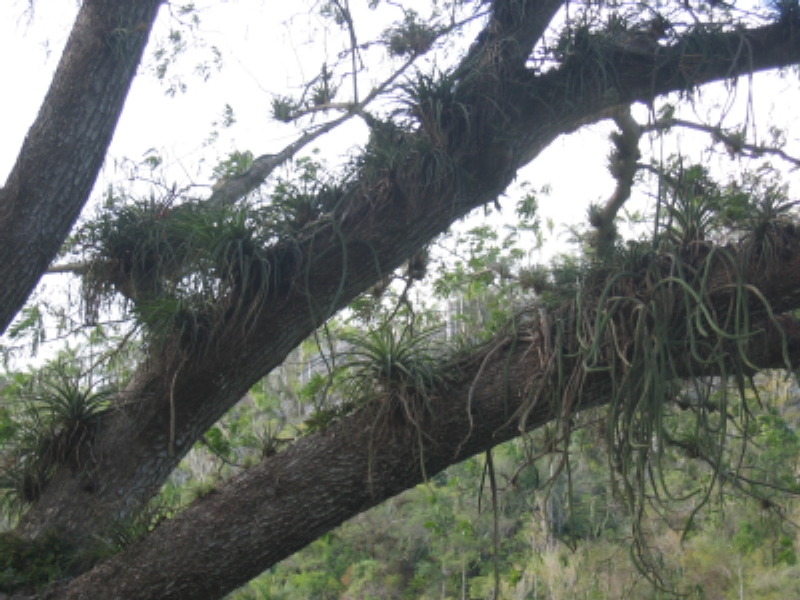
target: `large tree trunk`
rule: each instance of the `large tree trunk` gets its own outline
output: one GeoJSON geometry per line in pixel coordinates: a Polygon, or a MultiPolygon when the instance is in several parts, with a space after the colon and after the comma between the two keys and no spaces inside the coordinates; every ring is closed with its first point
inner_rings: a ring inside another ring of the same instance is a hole
{"type": "MultiPolygon", "coordinates": [[[[23,519],[18,530],[31,537],[48,528],[56,528],[77,539],[92,536],[113,518],[134,509],[151,497],[202,434],[248,392],[253,384],[283,362],[287,354],[327,319],[380,279],[470,210],[495,198],[512,180],[515,170],[506,151],[500,161],[492,144],[492,128],[483,127],[474,145],[478,150],[465,159],[481,165],[496,165],[495,170],[466,190],[433,188],[411,197],[399,186],[383,188],[381,202],[377,204],[373,189],[384,184],[362,185],[347,205],[338,209],[337,235],[329,227],[300,240],[276,246],[270,271],[281,273],[267,299],[257,307],[258,319],[246,325],[247,333],[230,334],[240,323],[233,323],[201,347],[184,344],[178,364],[156,355],[141,365],[117,401],[118,407],[102,426],[91,448],[92,464],[79,471],[63,467],[43,490],[41,497],[23,519]]],[[[527,14],[527,20],[497,31],[490,37],[518,35],[530,47],[530,35],[539,35],[561,2],[549,0],[527,14]]],[[[513,57],[517,69],[524,64],[526,53],[522,50],[513,57]]],[[[549,131],[549,142],[559,132],[549,131]]]]}
{"type": "MultiPolygon", "coordinates": [[[[57,253],[85,204],[101,167],[162,0],[84,0],[50,88],[38,115],[25,140],[5,186],[0,191],[0,306],[0,334],[4,331],[22,306],[57,253]]],[[[13,93],[7,85],[5,93],[13,93]]]]}
{"type": "MultiPolygon", "coordinates": [[[[423,422],[423,435],[397,411],[377,418],[375,407],[346,418],[320,433],[303,438],[286,450],[227,482],[121,554],[53,592],[53,597],[72,600],[102,597],[112,590],[114,599],[125,600],[219,598],[281,560],[288,557],[344,521],[417,484],[450,465],[521,434],[520,408],[526,407],[525,428],[534,429],[556,418],[608,403],[613,384],[607,371],[586,372],[579,404],[566,414],[562,405],[543,399],[530,405],[536,382],[544,381],[553,339],[552,325],[536,309],[533,316],[453,368],[449,384],[435,391],[432,414],[423,422]],[[424,444],[424,475],[421,466],[420,443],[424,444]]],[[[791,359],[800,358],[800,329],[793,320],[783,320],[785,332],[775,328],[772,320],[761,316],[753,326],[766,332],[751,338],[743,350],[751,361],[762,367],[784,366],[784,339],[791,359]]],[[[783,278],[774,273],[770,280],[762,279],[762,291],[778,305],[798,306],[798,298],[783,289],[783,278]]],[[[723,266],[712,280],[711,291],[721,307],[729,304],[731,276],[723,266]]],[[[783,265],[800,280],[800,243],[795,239],[793,258],[783,265]]],[[[694,365],[694,372],[712,373],[707,365],[694,365]]]]}
{"type": "Polygon", "coordinates": [[[52,526],[77,539],[94,536],[111,519],[135,509],[152,496],[200,436],[320,324],[463,215],[499,195],[512,180],[518,168],[534,158],[559,135],[600,118],[608,108],[741,73],[751,68],[764,69],[800,60],[800,37],[787,37],[784,24],[720,35],[715,53],[686,68],[686,50],[693,42],[690,36],[649,56],[616,48],[612,57],[617,69],[614,79],[590,77],[584,67],[568,64],[541,75],[525,69],[525,60],[560,2],[530,2],[537,9],[507,18],[505,3],[498,3],[498,13],[460,67],[465,83],[457,87],[453,101],[475,108],[469,114],[473,122],[449,132],[431,131],[428,125],[409,135],[435,137],[447,134],[441,148],[456,155],[457,167],[469,175],[471,185],[463,187],[445,185],[411,193],[399,183],[414,165],[407,161],[377,183],[353,184],[358,193],[336,211],[337,229],[324,229],[289,245],[276,247],[273,266],[280,265],[281,276],[245,331],[222,330],[202,348],[184,345],[178,363],[156,355],[141,366],[93,442],[91,464],[82,470],[61,469],[20,524],[20,530],[31,537],[52,526]],[[747,58],[740,51],[743,37],[749,41],[747,58]],[[499,61],[496,43],[502,45],[505,62],[499,61]],[[579,95],[575,96],[575,78],[583,82],[579,95]]]}

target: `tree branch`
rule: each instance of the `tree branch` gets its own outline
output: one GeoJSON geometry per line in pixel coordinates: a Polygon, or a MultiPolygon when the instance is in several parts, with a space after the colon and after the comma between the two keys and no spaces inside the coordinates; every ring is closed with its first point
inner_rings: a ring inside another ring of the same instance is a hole
{"type": "Polygon", "coordinates": [[[0,334],[4,331],[29,296],[42,274],[55,257],[88,198],[103,162],[159,7],[163,0],[144,0],[133,2],[122,0],[86,0],[82,5],[51,85],[37,118],[26,136],[16,162],[0,195],[0,277],[5,283],[0,289],[0,334]]]}
{"type": "Polygon", "coordinates": [[[317,139],[333,130],[357,114],[363,114],[364,109],[396,81],[413,63],[417,59],[416,55],[407,60],[401,67],[382,83],[368,94],[364,101],[359,104],[346,105],[348,112],[340,117],[319,127],[313,131],[304,133],[301,137],[277,154],[271,155],[263,155],[256,158],[248,171],[224,181],[206,201],[211,205],[229,205],[234,204],[262,185],[275,169],[284,164],[305,147],[317,139]]]}
{"type": "MultiPolygon", "coordinates": [[[[517,170],[561,134],[604,114],[612,107],[729,76],[750,64],[762,69],[800,60],[800,37],[780,36],[781,25],[722,34],[720,45],[731,50],[692,64],[691,81],[686,81],[685,49],[680,42],[653,57],[616,50],[610,59],[620,60],[614,82],[588,78],[581,94],[574,94],[575,68],[570,64],[542,74],[520,70],[559,2],[529,2],[521,14],[513,12],[516,1],[498,2],[492,19],[457,71],[467,76],[469,64],[481,72],[452,90],[455,115],[467,115],[471,121],[449,131],[419,129],[408,134],[418,140],[436,139],[438,151],[452,160],[451,168],[427,186],[403,184],[419,177],[413,155],[375,178],[373,174],[354,180],[345,204],[339,207],[324,230],[314,229],[271,248],[270,273],[277,273],[268,296],[251,311],[252,319],[209,334],[201,346],[177,336],[173,344],[191,358],[178,375],[171,394],[172,370],[163,356],[153,355],[141,365],[93,443],[97,463],[78,475],[63,468],[21,524],[21,530],[32,536],[49,527],[59,527],[78,539],[90,536],[112,515],[127,514],[149,498],[200,436],[247,392],[253,384],[283,361],[288,353],[330,316],[403,262],[468,211],[493,199],[509,185],[517,170]],[[171,421],[168,408],[171,397],[175,408],[175,454],[170,456],[167,448],[171,421]],[[753,53],[747,60],[735,58],[742,35],[748,38],[753,53]],[[469,187],[452,181],[458,172],[469,175],[469,187]],[[504,60],[502,40],[509,43],[509,65],[504,60]],[[480,110],[459,111],[458,106],[482,107],[480,110]]],[[[784,297],[795,301],[797,287],[783,289],[784,297]]],[[[800,273],[800,265],[791,265],[785,272],[800,273]]],[[[264,159],[265,171],[274,162],[264,159]]],[[[234,201],[240,190],[224,201],[234,201]]]]}
{"type": "MultiPolygon", "coordinates": [[[[535,429],[552,420],[609,402],[614,385],[608,372],[599,368],[586,373],[578,406],[564,407],[548,401],[531,402],[533,382],[547,381],[544,375],[551,357],[546,350],[553,333],[552,320],[534,316],[466,359],[450,372],[448,384],[437,390],[433,416],[422,424],[425,442],[423,471],[421,467],[418,425],[399,419],[391,421],[390,432],[374,443],[382,428],[369,409],[343,419],[322,432],[300,439],[285,451],[238,475],[130,548],[58,590],[57,597],[66,600],[93,597],[112,586],[120,600],[159,598],[172,600],[221,596],[298,550],[347,519],[419,483],[448,466],[519,435],[522,417],[525,430],[535,429]],[[156,556],[160,568],[151,568],[156,556]]],[[[783,367],[784,363],[783,341],[793,362],[800,359],[800,328],[794,317],[782,316],[780,330],[763,313],[753,324],[764,332],[743,341],[745,355],[760,367],[783,367]]],[[[800,287],[800,238],[788,228],[792,256],[769,272],[753,270],[748,284],[755,286],[777,307],[800,307],[800,296],[793,291],[788,298],[784,291],[800,287]]],[[[709,276],[709,291],[719,307],[729,308],[735,277],[722,260],[709,276]]],[[[674,358],[686,375],[719,375],[717,363],[693,364],[681,349],[675,351],[682,355],[674,358]]],[[[749,255],[743,250],[736,255],[740,260],[749,255]]]]}
{"type": "Polygon", "coordinates": [[[605,256],[613,247],[616,240],[617,232],[615,221],[618,212],[630,197],[635,176],[638,170],[638,160],[641,156],[638,146],[642,133],[642,127],[633,119],[629,106],[617,108],[612,117],[619,128],[621,132],[612,134],[611,138],[615,147],[609,158],[609,170],[617,182],[616,188],[603,207],[595,206],[590,207],[589,223],[595,228],[593,243],[599,256],[605,256]]]}
{"type": "Polygon", "coordinates": [[[766,155],[774,155],[793,165],[795,169],[800,168],[800,159],[793,157],[785,152],[780,148],[759,144],[752,144],[746,142],[743,134],[735,133],[726,133],[720,126],[711,126],[675,118],[660,119],[653,123],[642,126],[642,130],[646,132],[653,131],[664,131],[674,127],[681,127],[707,133],[711,135],[714,141],[723,143],[731,157],[747,152],[750,157],[760,157],[766,155]]]}
{"type": "Polygon", "coordinates": [[[53,265],[48,267],[44,274],[61,274],[68,273],[78,275],[85,273],[93,264],[89,262],[80,262],[76,263],[53,265]]]}

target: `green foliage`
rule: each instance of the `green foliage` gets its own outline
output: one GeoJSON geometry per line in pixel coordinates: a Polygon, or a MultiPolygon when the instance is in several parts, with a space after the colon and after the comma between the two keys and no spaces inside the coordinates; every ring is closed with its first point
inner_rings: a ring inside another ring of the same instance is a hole
{"type": "Polygon", "coordinates": [[[213,452],[219,456],[228,457],[231,452],[231,448],[229,440],[224,435],[220,427],[214,426],[204,434],[204,441],[213,452]]]}
{"type": "Polygon", "coordinates": [[[32,541],[25,540],[10,532],[0,533],[0,592],[11,594],[18,591],[31,591],[68,576],[72,558],[72,550],[68,544],[53,532],[44,533],[32,541]]]}
{"type": "MultiPolygon", "coordinates": [[[[153,507],[109,526],[92,560],[103,560],[152,530],[176,507],[212,494],[217,482],[356,411],[372,416],[377,441],[396,415],[415,426],[424,474],[425,420],[436,414],[436,394],[445,388],[452,355],[471,354],[499,333],[516,345],[532,331],[546,343],[531,355],[532,377],[523,388],[529,402],[516,417],[523,431],[528,413],[548,402],[556,421],[519,441],[494,450],[501,487],[495,524],[484,511],[483,459],[473,458],[327,536],[252,583],[243,598],[489,597],[493,592],[490,539],[497,538],[502,597],[664,597],[676,590],[696,599],[708,594],[796,597],[796,535],[786,525],[798,487],[796,471],[800,442],[785,407],[761,405],[765,383],[754,383],[745,344],[761,334],[748,320],[754,307],[771,316],[771,309],[745,281],[746,269],[772,268],[795,235],[786,187],[763,172],[724,187],[713,180],[706,168],[676,159],[654,166],[663,185],[653,237],[616,241],[609,255],[559,256],[550,267],[523,264],[542,242],[538,192],[528,192],[516,203],[516,224],[477,226],[456,238],[457,259],[437,270],[433,294],[448,303],[446,329],[406,295],[386,290],[395,276],[384,273],[384,292],[351,305],[364,322],[381,323],[368,331],[335,333],[328,349],[315,342],[328,373],[299,374],[290,366],[259,387],[205,434],[161,493],[170,510],[153,507]],[[610,381],[612,401],[609,411],[579,414],[586,383],[599,372],[610,381]],[[743,241],[745,261],[711,246],[710,241],[743,241]],[[721,320],[713,298],[733,287],[728,318],[721,320]],[[734,286],[712,289],[718,271],[735,274],[734,286]],[[731,489],[752,501],[722,501],[731,489]],[[685,546],[687,561],[676,559],[678,540],[685,546]],[[795,586],[769,575],[794,574],[795,586]],[[632,547],[632,566],[618,557],[632,547]],[[720,376],[702,377],[706,366],[720,376]],[[656,586],[643,587],[641,574],[656,586]]],[[[151,360],[163,349],[210,347],[214,336],[244,331],[267,297],[287,281],[302,242],[340,233],[337,215],[370,222],[342,209],[351,197],[364,193],[375,203],[404,200],[416,219],[432,196],[458,197],[486,172],[515,167],[504,119],[518,99],[473,95],[475,81],[494,81],[515,41],[485,44],[493,28],[473,48],[488,51],[473,71],[417,72],[401,86],[402,96],[383,121],[346,102],[341,105],[369,123],[370,141],[352,169],[355,179],[328,177],[321,162],[301,157],[287,174],[234,207],[209,206],[175,189],[143,198],[110,190],[104,210],[82,228],[67,251],[83,252],[86,322],[97,324],[101,304],[119,293],[141,329],[151,360]]],[[[601,3],[587,3],[544,48],[536,68],[560,70],[568,108],[587,100],[615,105],[621,56],[661,59],[661,41],[682,26],[692,34],[669,45],[684,52],[676,75],[691,91],[695,70],[727,54],[717,43],[719,28],[697,17],[731,8],[711,1],[691,8],[694,25],[673,23],[650,4],[619,5],[599,19],[601,3]]],[[[1,488],[9,504],[34,502],[57,467],[85,467],[85,447],[104,419],[108,395],[70,371],[51,379],[11,377],[3,395],[31,392],[18,406],[0,406],[1,488]]],[[[61,541],[47,534],[32,542],[0,536],[0,590],[33,587],[67,576],[71,560],[61,541]]],[[[325,64],[298,100],[274,95],[271,114],[283,123],[330,106],[343,80],[325,64]]],[[[385,31],[381,40],[392,57],[410,58],[430,50],[443,29],[405,8],[403,22],[385,31]]],[[[157,75],[173,93],[186,85],[169,74],[189,45],[188,31],[173,29],[155,53],[157,75]]],[[[44,314],[33,305],[10,328],[8,338],[27,342],[34,352],[44,338],[44,314]]],[[[370,44],[358,46],[347,1],[319,4],[321,15],[353,34],[352,69],[370,44]]],[[[220,183],[249,171],[255,159],[250,151],[233,151],[212,169],[220,183]]],[[[790,33],[798,17],[797,2],[778,2],[773,8],[790,33]]],[[[404,280],[423,281],[430,255],[408,261],[404,280]]],[[[172,8],[193,30],[199,23],[194,5],[172,8]]],[[[123,54],[133,31],[117,28],[109,40],[123,54]]],[[[561,110],[539,89],[527,90],[559,120],[561,110]]],[[[197,74],[206,79],[222,56],[212,47],[213,60],[199,64],[197,74]]],[[[741,127],[726,137],[741,152],[747,130],[741,127]]],[[[142,164],[154,172],[164,160],[150,152],[142,164]]],[[[233,126],[234,110],[226,104],[219,126],[233,126]]],[[[454,18],[459,2],[437,5],[454,18]]],[[[659,114],[672,119],[676,109],[668,104],[659,114]]],[[[296,362],[304,367],[311,362],[305,349],[296,362]]],[[[504,18],[498,2],[492,19],[504,18]]]]}
{"type": "Polygon", "coordinates": [[[17,385],[4,391],[3,397],[17,400],[5,409],[2,451],[3,466],[0,470],[0,492],[6,509],[10,512],[17,511],[37,499],[58,466],[67,464],[77,469],[86,462],[85,449],[93,437],[108,406],[110,391],[94,389],[88,386],[63,363],[56,363],[49,372],[45,371],[37,378],[18,378],[17,385]]]}
{"type": "MultiPolygon", "coordinates": [[[[216,165],[212,171],[213,176],[218,180],[224,180],[243,173],[250,169],[254,158],[252,152],[248,151],[241,152],[237,150],[232,152],[223,160],[216,165]]],[[[232,113],[226,113],[226,120],[234,119],[232,113]]]]}
{"type": "Polygon", "coordinates": [[[390,56],[399,57],[413,56],[427,52],[439,34],[437,29],[424,20],[420,20],[418,14],[413,10],[406,10],[403,22],[384,32],[383,36],[386,47],[390,56]]]}
{"type": "MultiPolygon", "coordinates": [[[[45,340],[45,331],[42,311],[38,305],[35,304],[30,306],[25,306],[14,321],[9,327],[6,333],[7,338],[16,342],[22,342],[29,347],[31,356],[35,356],[40,346],[45,340]]],[[[7,362],[8,355],[4,353],[4,360],[7,362]]]]}
{"type": "Polygon", "coordinates": [[[360,403],[377,402],[387,407],[400,406],[412,422],[418,422],[421,407],[433,411],[429,396],[437,386],[444,383],[431,343],[435,330],[416,332],[412,324],[396,329],[389,324],[360,335],[346,335],[343,339],[351,347],[344,353],[345,367],[348,375],[346,385],[348,395],[360,403]]]}

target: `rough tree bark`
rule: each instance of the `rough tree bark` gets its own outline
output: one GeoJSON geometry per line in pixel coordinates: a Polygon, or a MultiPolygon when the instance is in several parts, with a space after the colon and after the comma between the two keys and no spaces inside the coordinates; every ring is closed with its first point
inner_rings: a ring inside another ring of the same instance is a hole
{"type": "Polygon", "coordinates": [[[0,193],[0,274],[0,334],[4,331],[20,309],[57,253],[87,200],[103,162],[162,0],[85,0],[82,5],[50,88],[38,115],[27,135],[12,171],[0,193]]]}
{"type": "MultiPolygon", "coordinates": [[[[794,24],[783,22],[755,29],[717,32],[714,52],[697,56],[693,32],[648,54],[620,47],[607,49],[611,76],[589,77],[594,66],[569,61],[542,74],[525,66],[527,58],[563,2],[498,0],[492,4],[492,18],[458,69],[453,101],[472,109],[457,138],[441,141],[443,149],[470,148],[456,157],[456,165],[473,180],[468,188],[435,189],[410,197],[392,176],[381,182],[380,192],[366,183],[334,215],[337,235],[323,229],[291,247],[274,247],[274,261],[282,263],[281,277],[244,335],[221,334],[206,345],[212,352],[185,347],[181,364],[165,363],[155,356],[141,365],[93,441],[91,469],[60,469],[20,524],[19,532],[32,537],[51,527],[80,540],[97,534],[110,518],[134,510],[148,500],[202,434],[322,322],[470,210],[499,196],[519,168],[533,159],[557,137],[603,117],[609,108],[757,70],[779,67],[800,62],[800,36],[792,35],[794,24]]],[[[381,449],[369,488],[364,450],[368,424],[355,415],[323,434],[309,438],[231,482],[117,558],[103,564],[57,593],[69,598],[105,597],[112,588],[120,598],[187,598],[219,596],[354,514],[421,480],[411,448],[403,437],[381,449]]],[[[501,427],[508,415],[496,406],[497,372],[490,370],[479,380],[483,426],[475,429],[458,457],[453,451],[465,437],[465,392],[473,382],[466,378],[443,402],[433,435],[440,443],[429,457],[429,474],[518,433],[501,427]]],[[[763,292],[783,310],[798,307],[800,248],[795,247],[785,266],[792,276],[763,282],[763,292]]],[[[34,155],[39,160],[16,168],[0,204],[16,210],[23,192],[41,184],[41,166],[49,158],[44,148],[34,155]]],[[[151,22],[143,17],[101,32],[124,30],[140,53],[148,32],[139,25],[151,22]]],[[[82,14],[91,7],[128,15],[125,3],[86,0],[82,14]]],[[[93,87],[111,95],[119,76],[109,66],[93,87]]],[[[2,228],[15,219],[24,224],[42,218],[29,211],[0,213],[2,228]]],[[[13,263],[34,282],[48,262],[43,256],[34,263],[13,263]]],[[[54,167],[58,173],[85,172],[64,153],[54,167]]],[[[0,229],[8,262],[21,254],[0,229]]],[[[13,314],[21,301],[0,295],[0,308],[13,314]]],[[[774,344],[761,352],[765,366],[775,363],[774,344]]],[[[520,379],[533,368],[519,356],[520,379]]],[[[438,135],[423,125],[409,135],[438,135]]],[[[154,16],[158,1],[129,3],[150,8],[154,16]]],[[[91,159],[101,162],[103,154],[95,144],[91,159]]],[[[86,175],[82,203],[94,177],[86,175]]],[[[597,400],[602,403],[603,382],[597,382],[597,400]]],[[[60,110],[76,119],[71,104],[60,110]]],[[[543,412],[533,426],[550,417],[543,412]]],[[[60,230],[49,235],[63,240],[60,230]]]]}
{"type": "MultiPolygon", "coordinates": [[[[317,234],[290,249],[274,248],[283,276],[245,335],[230,336],[227,332],[205,345],[216,350],[186,348],[179,367],[155,357],[141,366],[118,401],[120,407],[105,423],[91,449],[97,463],[80,473],[64,467],[43,490],[42,496],[23,519],[19,530],[30,536],[52,527],[77,538],[92,536],[114,516],[127,513],[148,500],[201,435],[244,395],[257,380],[273,369],[328,316],[337,311],[462,216],[498,196],[512,180],[517,169],[534,158],[558,136],[604,116],[608,108],[756,69],[774,68],[800,60],[800,40],[785,35],[785,24],[720,35],[716,53],[699,62],[693,57],[690,71],[686,67],[686,48],[693,44],[691,36],[650,56],[618,49],[611,58],[619,73],[612,81],[587,78],[571,64],[542,75],[524,69],[526,59],[560,2],[529,3],[539,8],[511,18],[500,10],[459,68],[468,84],[463,86],[458,102],[486,102],[503,108],[493,118],[504,121],[499,142],[496,123],[474,123],[467,125],[475,151],[460,158],[462,168],[475,176],[470,189],[434,190],[411,199],[397,185],[377,204],[369,186],[336,213],[338,234],[317,234]],[[564,96],[579,75],[591,82],[567,103],[564,96]],[[514,48],[501,69],[497,64],[498,46],[514,48]],[[743,35],[749,42],[750,53],[744,57],[739,50],[743,35]]],[[[413,135],[431,135],[422,128],[413,135]]]]}
{"type": "MultiPolygon", "coordinates": [[[[521,434],[518,410],[528,401],[535,382],[541,377],[550,357],[547,351],[553,332],[536,310],[531,319],[523,320],[516,330],[503,335],[454,369],[451,381],[434,394],[433,414],[424,424],[424,474],[420,465],[419,439],[415,426],[396,414],[387,432],[369,409],[348,417],[319,433],[303,438],[287,449],[225,483],[129,549],[63,587],[51,590],[52,597],[68,600],[89,600],[114,591],[114,598],[125,600],[219,598],[295,552],[346,520],[419,483],[455,463],[521,434]]],[[[792,362],[800,358],[800,328],[794,319],[783,319],[779,331],[770,319],[755,314],[754,330],[763,329],[764,333],[751,338],[744,351],[754,364],[764,368],[785,366],[784,341],[792,362]]],[[[761,270],[749,283],[761,290],[778,310],[800,306],[800,236],[792,232],[791,252],[768,274],[761,270]]],[[[610,399],[611,383],[607,374],[595,372],[586,377],[578,411],[603,405],[610,399]]],[[[719,308],[729,306],[735,278],[721,262],[708,287],[719,308]]],[[[524,422],[530,431],[558,417],[562,407],[543,400],[534,405],[524,422]]],[[[706,366],[693,365],[693,373],[715,374],[706,366]]]]}

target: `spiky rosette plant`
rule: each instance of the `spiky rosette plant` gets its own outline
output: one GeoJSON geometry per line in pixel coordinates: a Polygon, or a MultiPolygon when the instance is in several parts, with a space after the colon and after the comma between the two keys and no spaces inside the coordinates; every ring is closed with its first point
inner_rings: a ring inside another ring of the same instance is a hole
{"type": "Polygon", "coordinates": [[[379,412],[400,413],[412,423],[420,423],[424,413],[433,411],[433,396],[436,386],[444,383],[439,368],[440,361],[433,350],[432,337],[437,333],[435,329],[416,333],[410,324],[400,328],[385,325],[361,335],[350,335],[343,339],[350,346],[343,356],[350,381],[346,385],[350,396],[379,406],[379,412]]]}
{"type": "Polygon", "coordinates": [[[7,507],[18,510],[37,499],[58,465],[67,464],[75,468],[85,468],[91,460],[84,450],[95,434],[108,407],[108,401],[112,392],[108,390],[96,390],[65,370],[62,365],[57,365],[52,377],[40,381],[31,391],[20,396],[18,409],[14,422],[15,432],[3,449],[3,465],[0,483],[7,507]]]}

